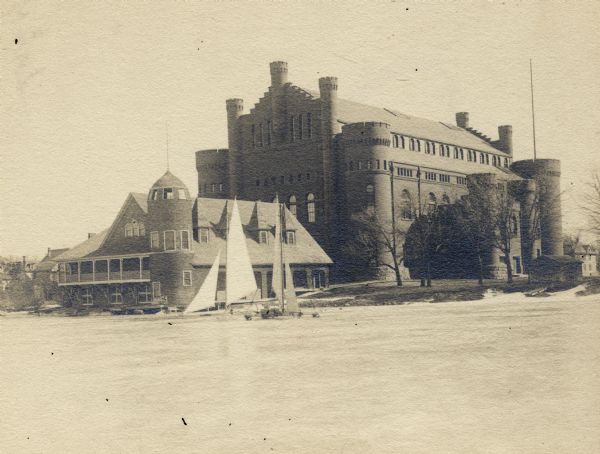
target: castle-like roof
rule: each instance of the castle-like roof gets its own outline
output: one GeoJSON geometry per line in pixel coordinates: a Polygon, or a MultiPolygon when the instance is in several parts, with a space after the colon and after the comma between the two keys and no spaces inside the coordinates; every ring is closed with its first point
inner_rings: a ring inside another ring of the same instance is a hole
{"type": "MultiPolygon", "coordinates": [[[[337,120],[342,123],[346,124],[362,122],[381,122],[389,124],[392,132],[413,137],[485,152],[505,154],[486,141],[465,129],[461,128],[450,123],[426,119],[402,113],[397,110],[367,105],[338,97],[337,120]]],[[[320,97],[319,92],[305,90],[297,87],[316,98],[320,97]]]]}

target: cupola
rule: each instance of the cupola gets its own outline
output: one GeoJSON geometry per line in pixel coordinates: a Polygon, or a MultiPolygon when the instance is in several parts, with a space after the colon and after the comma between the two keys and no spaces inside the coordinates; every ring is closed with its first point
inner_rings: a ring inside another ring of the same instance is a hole
{"type": "Polygon", "coordinates": [[[167,170],[164,175],[159,178],[152,186],[149,192],[148,200],[152,201],[161,200],[190,200],[190,195],[187,186],[177,177],[167,170]]]}

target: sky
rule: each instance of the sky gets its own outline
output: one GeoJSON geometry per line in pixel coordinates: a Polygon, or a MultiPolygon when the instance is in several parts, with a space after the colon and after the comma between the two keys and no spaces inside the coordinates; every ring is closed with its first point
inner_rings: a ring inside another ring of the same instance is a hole
{"type": "Polygon", "coordinates": [[[289,63],[289,81],[305,88],[317,91],[319,76],[338,76],[340,97],[440,121],[453,122],[455,112],[469,111],[472,126],[496,139],[498,125],[513,124],[515,160],[533,157],[529,62],[532,58],[538,157],[562,160],[564,230],[571,233],[586,227],[578,205],[594,170],[600,169],[600,1],[550,2],[492,2],[488,1],[404,2],[399,1],[347,2],[286,1],[264,2],[207,1],[203,2],[12,2],[1,0],[0,13],[0,255],[44,256],[47,248],[71,247],[110,225],[130,192],[146,192],[166,169],[167,127],[171,171],[196,192],[195,150],[227,147],[225,99],[235,97],[244,98],[246,113],[270,86],[269,61],[283,60],[289,63]]]}

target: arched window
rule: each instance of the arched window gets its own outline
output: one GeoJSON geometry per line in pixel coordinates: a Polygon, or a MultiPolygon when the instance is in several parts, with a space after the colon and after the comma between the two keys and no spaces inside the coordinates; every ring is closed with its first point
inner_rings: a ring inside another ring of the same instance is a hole
{"type": "Polygon", "coordinates": [[[429,193],[427,203],[427,209],[428,213],[432,213],[436,208],[437,204],[437,200],[435,195],[433,193],[429,193]]]}
{"type": "Polygon", "coordinates": [[[450,204],[450,199],[449,197],[445,192],[442,197],[442,203],[443,205],[447,205],[450,204]]]}
{"type": "Polygon", "coordinates": [[[139,236],[139,227],[136,220],[133,220],[132,223],[132,235],[135,236],[139,236]]]}
{"type": "Polygon", "coordinates": [[[412,219],[413,215],[412,211],[412,199],[409,191],[405,189],[402,191],[400,199],[400,213],[401,219],[408,220],[412,219]]]}
{"type": "Polygon", "coordinates": [[[367,207],[370,208],[374,207],[374,202],[375,204],[374,197],[374,188],[372,184],[367,184],[365,188],[365,190],[367,194],[367,207]]]}
{"type": "Polygon", "coordinates": [[[399,146],[399,136],[397,135],[393,135],[393,146],[394,148],[398,148],[399,146]]]}
{"type": "Polygon", "coordinates": [[[297,216],[297,202],[296,197],[295,195],[291,195],[289,198],[288,203],[288,207],[291,213],[295,216],[297,216]]]}
{"type": "Polygon", "coordinates": [[[307,204],[308,222],[311,223],[315,223],[316,221],[315,197],[313,193],[309,193],[307,196],[307,204]]]}
{"type": "Polygon", "coordinates": [[[133,228],[131,223],[126,223],[125,228],[125,235],[126,237],[130,237],[133,236],[133,228]]]}

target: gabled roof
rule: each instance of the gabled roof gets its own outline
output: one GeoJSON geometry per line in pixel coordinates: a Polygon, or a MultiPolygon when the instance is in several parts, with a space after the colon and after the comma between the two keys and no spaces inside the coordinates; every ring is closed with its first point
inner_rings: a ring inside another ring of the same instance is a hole
{"type": "Polygon", "coordinates": [[[54,258],[54,260],[58,261],[62,261],[73,260],[85,257],[91,254],[100,248],[110,229],[105,229],[83,242],[70,249],[64,253],[54,258]]]}
{"type": "MultiPolygon", "coordinates": [[[[453,124],[444,122],[426,119],[402,113],[393,109],[377,107],[344,99],[338,97],[338,108],[337,113],[338,121],[345,124],[371,121],[382,122],[389,124],[392,132],[451,145],[492,153],[506,154],[491,145],[491,144],[468,131],[453,124]]],[[[318,98],[320,93],[312,91],[307,91],[313,96],[318,98]]]]}
{"type": "Polygon", "coordinates": [[[50,249],[48,254],[38,263],[34,266],[34,270],[38,272],[43,271],[51,271],[55,267],[57,262],[56,258],[70,249],[66,248],[63,248],[61,249],[50,249]]]}
{"type": "Polygon", "coordinates": [[[125,213],[130,201],[134,201],[146,215],[148,211],[147,200],[145,195],[140,193],[129,193],[129,194],[122,206],[99,246],[97,247],[99,248],[103,246],[105,241],[109,238],[113,230],[115,230],[121,218],[125,213]]]}
{"type": "Polygon", "coordinates": [[[130,193],[130,194],[134,199],[143,211],[146,213],[148,212],[148,203],[147,196],[146,194],[138,193],[130,193]]]}
{"type": "MultiPolygon", "coordinates": [[[[233,204],[223,199],[196,198],[197,212],[207,219],[212,228],[209,243],[203,243],[193,242],[194,257],[191,263],[196,266],[210,266],[218,251],[221,250],[221,264],[225,265],[225,258],[226,242],[221,231],[225,224],[224,220],[226,216],[230,216],[233,204]]],[[[272,203],[260,202],[261,227],[270,230],[272,235],[268,244],[258,243],[255,232],[256,228],[255,211],[257,202],[237,200],[242,225],[247,238],[246,242],[251,261],[255,265],[272,265],[274,250],[274,228],[277,211],[277,205],[272,203]]],[[[284,252],[290,264],[332,264],[331,260],[323,250],[291,213],[286,209],[285,217],[288,230],[296,230],[296,245],[290,245],[284,244],[284,252]]]]}

